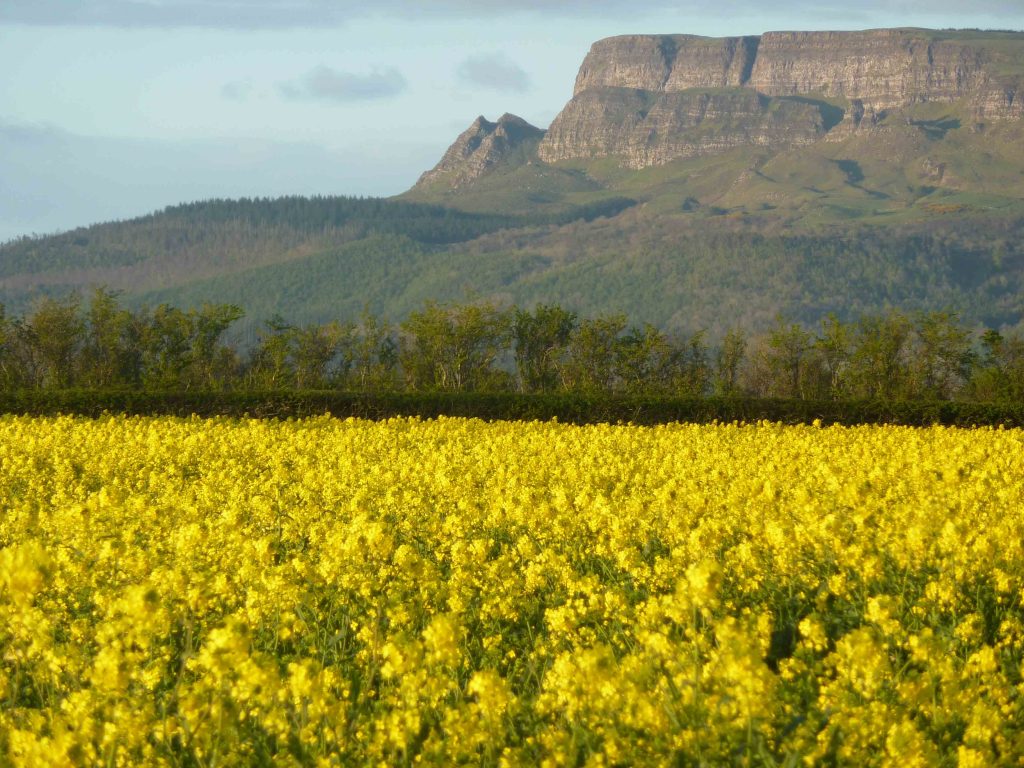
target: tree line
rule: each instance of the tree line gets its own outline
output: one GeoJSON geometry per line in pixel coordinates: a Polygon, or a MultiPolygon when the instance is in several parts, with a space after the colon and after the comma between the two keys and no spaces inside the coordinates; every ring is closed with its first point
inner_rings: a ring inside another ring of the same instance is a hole
{"type": "Polygon", "coordinates": [[[770,397],[815,400],[830,399],[1024,401],[1024,339],[1018,333],[968,329],[953,312],[871,314],[848,323],[831,314],[814,327],[779,319],[766,333],[752,334],[735,327],[712,345],[703,331],[671,335],[649,324],[632,326],[624,314],[611,313],[585,318],[561,306],[546,304],[525,308],[482,301],[447,303],[429,301],[397,325],[366,311],[355,321],[292,325],[279,316],[265,322],[249,346],[231,341],[231,328],[245,313],[233,304],[209,304],[185,310],[165,304],[136,310],[123,305],[117,292],[98,288],[85,300],[78,294],[42,299],[21,316],[9,316],[0,309],[0,386],[4,389],[130,389],[151,391],[292,390],[567,393],[678,396],[770,397]]]}

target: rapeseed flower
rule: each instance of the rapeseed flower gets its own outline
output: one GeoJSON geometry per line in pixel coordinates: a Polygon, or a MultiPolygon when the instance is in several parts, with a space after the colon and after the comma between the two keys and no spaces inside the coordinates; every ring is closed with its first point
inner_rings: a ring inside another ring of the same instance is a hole
{"type": "Polygon", "coordinates": [[[1024,433],[1018,430],[756,425],[577,426],[454,419],[302,420],[6,417],[0,427],[0,765],[541,765],[1012,765],[1024,762],[1024,433]]]}

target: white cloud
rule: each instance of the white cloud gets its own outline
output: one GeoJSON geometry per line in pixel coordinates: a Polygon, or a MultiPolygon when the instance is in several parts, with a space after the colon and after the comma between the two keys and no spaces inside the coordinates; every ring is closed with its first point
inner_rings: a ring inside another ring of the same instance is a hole
{"type": "Polygon", "coordinates": [[[339,71],[320,65],[301,78],[279,84],[279,92],[288,99],[339,102],[346,102],[379,99],[396,96],[407,88],[407,82],[403,75],[394,67],[376,68],[365,74],[339,71]]]}
{"type": "Polygon", "coordinates": [[[457,69],[458,78],[464,83],[504,92],[525,93],[531,86],[529,75],[520,66],[502,53],[472,55],[461,63],[457,69]]]}

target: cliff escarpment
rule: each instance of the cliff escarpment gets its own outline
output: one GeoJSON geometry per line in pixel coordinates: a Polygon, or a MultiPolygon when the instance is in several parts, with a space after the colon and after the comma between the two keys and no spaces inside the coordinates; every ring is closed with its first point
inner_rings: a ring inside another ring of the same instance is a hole
{"type": "Polygon", "coordinates": [[[666,163],[674,159],[721,153],[740,146],[806,145],[815,142],[825,133],[829,121],[818,106],[787,99],[773,99],[743,88],[700,89],[658,94],[643,90],[608,87],[592,87],[580,92],[561,113],[540,148],[541,159],[548,160],[618,156],[626,167],[639,168],[666,163]]]}
{"type": "Polygon", "coordinates": [[[761,37],[758,54],[746,86],[769,95],[819,94],[859,101],[877,111],[910,106],[917,103],[964,101],[978,119],[998,120],[1020,118],[1024,112],[1016,96],[1019,89],[1024,98],[1024,79],[1020,68],[1024,55],[1024,35],[1018,35],[1017,46],[995,46],[990,43],[956,35],[946,38],[921,31],[897,29],[847,33],[825,32],[801,32],[767,33],[761,37]]]}
{"type": "Polygon", "coordinates": [[[760,37],[711,38],[689,35],[662,35],[658,36],[623,36],[604,39],[594,43],[583,63],[576,79],[574,95],[598,87],[614,87],[666,92],[705,88],[740,87],[748,80],[757,55],[760,37]]]}
{"type": "Polygon", "coordinates": [[[615,156],[627,167],[639,168],[697,155],[712,155],[742,145],[782,149],[873,128],[890,113],[927,103],[953,104],[972,126],[1024,118],[1024,33],[935,32],[913,29],[888,29],[857,32],[772,32],[756,37],[709,38],[685,35],[611,37],[594,44],[579,71],[572,100],[555,119],[537,151],[543,161],[615,156]]]}

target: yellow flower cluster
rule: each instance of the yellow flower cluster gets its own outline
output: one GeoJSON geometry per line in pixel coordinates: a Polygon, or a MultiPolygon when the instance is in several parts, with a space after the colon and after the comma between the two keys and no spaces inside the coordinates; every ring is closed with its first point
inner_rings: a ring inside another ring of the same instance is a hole
{"type": "Polygon", "coordinates": [[[0,766],[412,765],[743,765],[1024,766],[1024,435],[1021,431],[753,425],[633,427],[404,419],[386,421],[3,417],[0,425],[0,766]]]}

